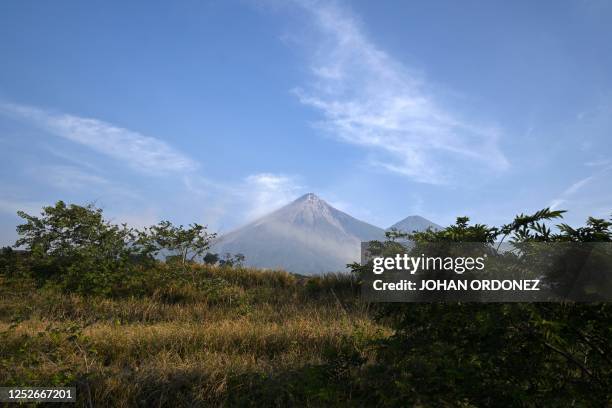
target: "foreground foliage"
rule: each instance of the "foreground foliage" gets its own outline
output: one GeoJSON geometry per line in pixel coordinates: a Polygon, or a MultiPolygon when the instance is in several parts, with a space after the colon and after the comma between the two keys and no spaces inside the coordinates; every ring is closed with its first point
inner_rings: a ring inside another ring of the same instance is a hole
{"type": "MultiPolygon", "coordinates": [[[[385,405],[400,406],[404,404],[490,406],[604,406],[612,404],[612,309],[609,303],[569,303],[483,304],[456,303],[385,304],[379,311],[379,319],[388,323],[396,332],[381,343],[375,365],[371,367],[367,391],[364,396],[372,402],[384,401],[385,405]]],[[[561,217],[563,212],[545,209],[532,215],[520,215],[511,223],[498,228],[481,225],[469,225],[469,218],[458,218],[456,224],[439,231],[429,231],[406,234],[391,232],[389,242],[378,244],[378,251],[398,250],[396,240],[408,236],[416,245],[445,242],[478,242],[493,244],[509,237],[518,248],[533,242],[612,242],[612,222],[589,217],[585,227],[574,229],[562,223],[555,234],[542,221],[561,217]]],[[[576,279],[579,271],[573,270],[573,276],[562,279],[576,279]]],[[[360,273],[364,267],[353,265],[355,272],[360,273]]]]}

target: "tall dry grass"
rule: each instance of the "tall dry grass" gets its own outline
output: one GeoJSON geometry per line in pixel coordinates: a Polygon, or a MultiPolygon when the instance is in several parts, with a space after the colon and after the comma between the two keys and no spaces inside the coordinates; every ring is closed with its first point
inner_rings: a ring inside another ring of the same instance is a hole
{"type": "Polygon", "coordinates": [[[282,398],[273,392],[262,394],[262,381],[273,391],[274,383],[291,376],[312,376],[310,368],[330,363],[347,354],[368,358],[370,342],[389,335],[389,329],[373,323],[367,306],[356,297],[354,281],[345,274],[308,279],[277,271],[262,271],[246,268],[233,269],[194,265],[201,284],[160,286],[150,297],[96,298],[58,292],[52,288],[41,289],[26,281],[3,282],[0,287],[0,384],[26,386],[77,385],[79,404],[85,406],[207,406],[241,405],[257,394],[252,404],[261,406],[282,405],[291,401],[292,390],[282,398]]]}

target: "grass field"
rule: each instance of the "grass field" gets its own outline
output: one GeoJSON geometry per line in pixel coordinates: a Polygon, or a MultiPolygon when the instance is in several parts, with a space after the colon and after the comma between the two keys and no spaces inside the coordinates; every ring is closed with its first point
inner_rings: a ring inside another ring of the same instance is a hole
{"type": "Polygon", "coordinates": [[[308,405],[350,401],[350,397],[331,395],[326,385],[329,375],[342,375],[343,357],[368,360],[372,342],[391,334],[389,329],[373,322],[368,306],[358,301],[356,285],[350,276],[332,275],[321,278],[302,278],[282,272],[270,272],[238,268],[200,267],[208,282],[217,282],[216,286],[203,288],[193,285],[161,288],[151,296],[110,299],[66,294],[52,288],[39,289],[29,280],[4,280],[0,286],[0,385],[43,386],[77,384],[79,404],[83,406],[196,406],[247,405],[270,406],[297,403],[308,405]]]}

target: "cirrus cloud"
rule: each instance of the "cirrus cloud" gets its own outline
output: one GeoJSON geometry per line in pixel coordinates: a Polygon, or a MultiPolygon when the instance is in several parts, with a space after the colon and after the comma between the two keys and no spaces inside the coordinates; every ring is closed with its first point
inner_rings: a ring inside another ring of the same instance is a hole
{"type": "Polygon", "coordinates": [[[310,83],[293,90],[300,102],[319,111],[324,117],[317,125],[343,142],[370,149],[380,156],[371,163],[420,182],[439,184],[448,182],[464,168],[465,164],[475,162],[486,171],[498,171],[508,168],[509,162],[499,147],[500,130],[493,126],[485,126],[463,119],[457,114],[442,107],[429,84],[376,45],[364,33],[357,19],[335,3],[303,0],[297,2],[310,18],[315,29],[316,41],[311,43],[308,59],[312,74],[310,83]]]}
{"type": "Polygon", "coordinates": [[[10,103],[0,103],[0,112],[26,121],[52,134],[88,147],[98,152],[123,162],[133,168],[142,172],[159,174],[166,171],[179,172],[197,170],[198,164],[190,158],[176,150],[162,140],[149,136],[96,119],[80,117],[75,115],[53,112],[35,107],[10,103]]]}

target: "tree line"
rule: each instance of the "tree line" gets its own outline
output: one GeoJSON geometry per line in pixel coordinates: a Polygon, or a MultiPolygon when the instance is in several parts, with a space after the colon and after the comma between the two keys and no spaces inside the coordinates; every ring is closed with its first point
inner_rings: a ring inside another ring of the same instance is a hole
{"type": "Polygon", "coordinates": [[[218,234],[209,232],[206,226],[195,223],[184,226],[165,221],[138,230],[125,224],[115,224],[105,219],[102,210],[93,204],[79,205],[58,201],[52,206],[44,206],[39,217],[22,211],[17,213],[25,222],[17,226],[18,239],[13,247],[2,248],[2,267],[7,274],[21,273],[28,274],[42,282],[52,282],[66,289],[91,294],[109,294],[114,286],[120,285],[122,280],[129,281],[128,277],[145,273],[156,268],[162,259],[185,277],[197,270],[189,266],[198,260],[207,264],[228,267],[244,265],[245,257],[241,254],[217,254],[208,251],[218,234]]]}

